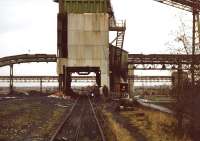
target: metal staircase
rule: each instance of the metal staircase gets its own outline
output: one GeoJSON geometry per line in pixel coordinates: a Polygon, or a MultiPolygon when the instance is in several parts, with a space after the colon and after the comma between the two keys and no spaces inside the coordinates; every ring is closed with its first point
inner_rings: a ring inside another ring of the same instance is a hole
{"type": "Polygon", "coordinates": [[[123,48],[123,44],[124,40],[125,31],[117,31],[117,36],[116,43],[116,47],[121,48],[123,48]]]}
{"type": "Polygon", "coordinates": [[[123,21],[120,23],[116,24],[116,27],[115,28],[117,32],[117,37],[115,39],[115,46],[117,47],[115,51],[115,57],[114,57],[116,61],[115,62],[115,66],[116,66],[120,67],[118,68],[121,69],[122,59],[122,52],[124,41],[125,32],[126,28],[126,23],[127,22],[123,21]]]}

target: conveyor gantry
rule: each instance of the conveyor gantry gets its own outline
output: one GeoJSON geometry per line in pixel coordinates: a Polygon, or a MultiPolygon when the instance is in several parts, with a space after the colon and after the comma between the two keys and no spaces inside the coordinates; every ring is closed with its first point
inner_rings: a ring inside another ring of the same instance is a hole
{"type": "Polygon", "coordinates": [[[193,87],[195,83],[195,73],[196,75],[195,68],[194,55],[200,53],[200,30],[199,21],[200,4],[200,0],[153,0],[155,1],[163,3],[186,11],[192,12],[193,16],[193,20],[192,43],[192,61],[191,66],[192,82],[193,87]]]}

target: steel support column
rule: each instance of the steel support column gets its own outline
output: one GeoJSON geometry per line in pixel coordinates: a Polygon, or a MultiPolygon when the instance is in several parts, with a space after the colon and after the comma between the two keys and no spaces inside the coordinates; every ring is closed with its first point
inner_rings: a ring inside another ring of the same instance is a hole
{"type": "Polygon", "coordinates": [[[63,91],[63,77],[64,75],[63,74],[59,74],[58,80],[59,86],[59,90],[60,92],[63,91]]]}
{"type": "Polygon", "coordinates": [[[40,93],[42,93],[42,85],[43,81],[41,77],[40,79],[40,93]]]}
{"type": "Polygon", "coordinates": [[[101,88],[101,73],[100,72],[96,72],[96,82],[99,88],[100,86],[101,88]]]}
{"type": "Polygon", "coordinates": [[[72,78],[71,77],[71,73],[68,67],[63,66],[63,70],[64,74],[63,79],[63,85],[64,85],[63,89],[63,93],[66,95],[71,95],[71,91],[72,93],[71,88],[71,84],[72,78]]]}
{"type": "MultiPolygon", "coordinates": [[[[182,65],[180,63],[178,66],[178,91],[180,91],[181,87],[182,82],[183,84],[182,79],[182,65]]],[[[179,93],[178,94],[179,96],[179,93]]]]}
{"type": "Polygon", "coordinates": [[[13,64],[11,64],[10,67],[10,91],[12,94],[13,88],[13,64]]]}
{"type": "Polygon", "coordinates": [[[193,9],[193,28],[192,43],[192,62],[191,66],[192,82],[192,86],[196,85],[195,84],[195,60],[194,55],[199,54],[200,52],[199,53],[200,49],[200,38],[199,34],[200,30],[199,19],[199,12],[195,9],[193,9]]]}

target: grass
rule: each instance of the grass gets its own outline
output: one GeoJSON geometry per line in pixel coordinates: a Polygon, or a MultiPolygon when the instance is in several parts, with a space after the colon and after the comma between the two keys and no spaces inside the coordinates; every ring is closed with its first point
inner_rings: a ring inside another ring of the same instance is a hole
{"type": "Polygon", "coordinates": [[[183,136],[185,137],[178,137],[176,134],[176,121],[174,117],[170,115],[166,114],[156,111],[143,108],[138,108],[134,111],[130,111],[122,112],[119,114],[124,118],[128,120],[134,127],[137,127],[141,134],[142,134],[146,137],[148,141],[191,141],[189,137],[183,136]]]}
{"type": "MultiPolygon", "coordinates": [[[[103,112],[107,120],[109,127],[110,128],[112,133],[114,134],[116,138],[115,137],[115,141],[136,141],[130,134],[130,132],[121,125],[114,120],[113,115],[109,112],[105,112],[105,111],[103,112]]],[[[107,139],[110,141],[111,141],[111,139],[107,139]]]]}

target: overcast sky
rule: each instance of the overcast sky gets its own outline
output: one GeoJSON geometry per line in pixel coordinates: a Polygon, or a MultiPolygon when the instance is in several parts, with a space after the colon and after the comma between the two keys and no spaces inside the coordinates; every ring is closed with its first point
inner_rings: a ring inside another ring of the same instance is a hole
{"type": "MultiPolygon", "coordinates": [[[[57,20],[58,4],[53,2],[53,0],[0,0],[0,57],[18,54],[30,53],[32,54],[37,53],[56,54],[57,43],[57,20]]],[[[180,25],[179,16],[182,15],[186,19],[191,16],[189,13],[158,3],[152,0],[112,0],[112,2],[116,18],[120,20],[126,19],[127,23],[127,28],[124,47],[130,53],[142,53],[146,54],[159,53],[165,53],[169,52],[166,43],[174,38],[170,33],[178,30],[180,25]]],[[[48,64],[44,63],[37,64],[33,63],[30,68],[30,64],[15,65],[15,75],[56,75],[56,65],[52,63],[48,64]]],[[[0,69],[1,76],[9,73],[6,67],[0,69]]]]}

